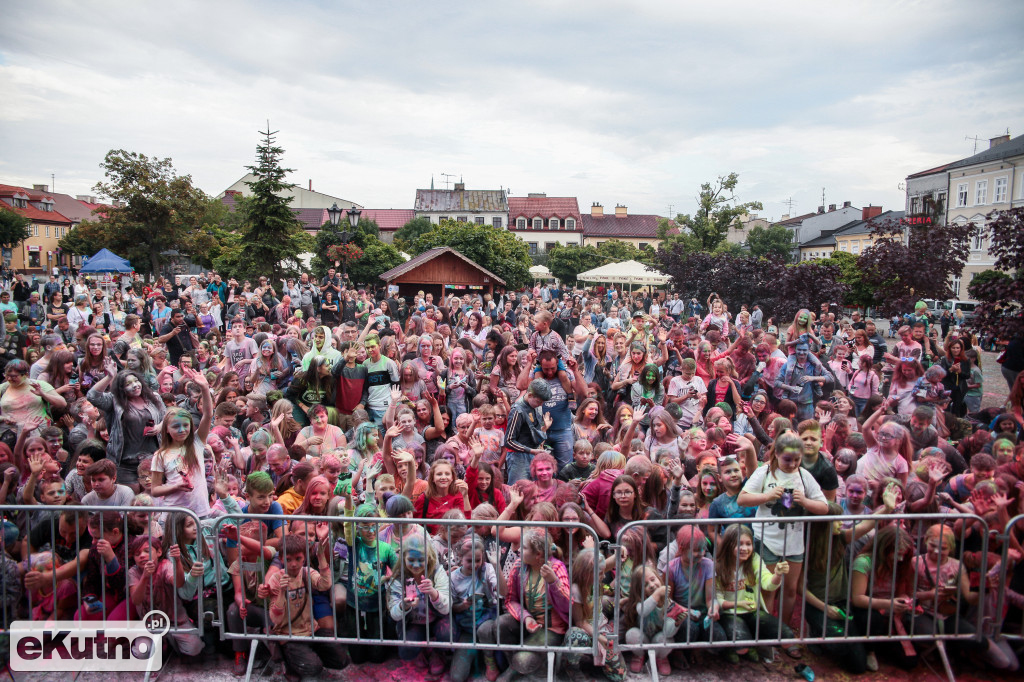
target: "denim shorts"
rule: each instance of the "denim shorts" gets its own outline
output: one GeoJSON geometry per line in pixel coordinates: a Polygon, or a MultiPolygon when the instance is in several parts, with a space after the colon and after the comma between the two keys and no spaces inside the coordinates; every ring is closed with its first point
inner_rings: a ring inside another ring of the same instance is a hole
{"type": "MultiPolygon", "coordinates": [[[[758,548],[758,552],[765,563],[772,565],[776,564],[784,558],[775,554],[763,543],[757,542],[758,548]]],[[[784,559],[788,562],[799,563],[803,564],[805,556],[803,553],[787,555],[784,559]]]]}

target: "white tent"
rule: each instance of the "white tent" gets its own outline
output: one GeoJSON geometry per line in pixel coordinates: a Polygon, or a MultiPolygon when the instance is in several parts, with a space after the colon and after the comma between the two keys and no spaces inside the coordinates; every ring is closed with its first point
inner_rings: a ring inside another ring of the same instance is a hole
{"type": "Polygon", "coordinates": [[[577,275],[577,279],[586,282],[625,284],[639,286],[665,286],[671,278],[635,260],[629,260],[624,262],[610,263],[577,275]]]}
{"type": "Polygon", "coordinates": [[[554,279],[554,277],[549,269],[543,265],[537,265],[530,268],[529,272],[533,278],[537,280],[544,279],[554,279]]]}

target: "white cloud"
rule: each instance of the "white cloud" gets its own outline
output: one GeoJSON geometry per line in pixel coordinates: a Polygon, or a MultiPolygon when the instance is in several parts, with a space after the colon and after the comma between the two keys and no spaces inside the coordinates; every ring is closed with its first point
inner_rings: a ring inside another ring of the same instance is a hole
{"type": "Polygon", "coordinates": [[[825,186],[827,203],[903,205],[898,183],[909,173],[971,153],[965,135],[993,136],[1019,123],[1023,71],[1018,32],[1024,5],[997,2],[758,2],[713,3],[580,1],[489,3],[180,2],[161,6],[122,2],[69,3],[45,1],[8,7],[0,36],[0,182],[44,182],[55,172],[57,190],[86,194],[99,178],[98,164],[111,147],[170,158],[208,192],[215,194],[242,175],[254,152],[258,131],[269,117],[297,182],[374,207],[410,207],[415,191],[443,172],[461,174],[471,187],[578,196],[581,205],[627,203],[634,212],[690,211],[700,183],[731,171],[740,172],[740,196],[764,201],[766,215],[778,216],[791,195],[798,211],[815,210],[825,186]],[[963,30],[981,15],[991,19],[977,36],[963,30]]]}

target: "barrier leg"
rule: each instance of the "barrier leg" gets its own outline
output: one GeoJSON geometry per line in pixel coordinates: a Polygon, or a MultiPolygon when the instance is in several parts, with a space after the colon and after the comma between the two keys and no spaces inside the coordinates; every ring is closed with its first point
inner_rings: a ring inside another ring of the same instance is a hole
{"type": "Polygon", "coordinates": [[[648,651],[649,664],[651,672],[652,680],[654,682],[659,682],[659,675],[657,667],[657,661],[656,656],[655,649],[652,649],[648,651]]]}
{"type": "Polygon", "coordinates": [[[547,652],[547,678],[548,682],[554,682],[555,662],[556,658],[554,652],[547,652]]]}
{"type": "Polygon", "coordinates": [[[955,676],[952,670],[944,644],[944,641],[938,639],[935,643],[941,659],[947,678],[951,682],[956,682],[955,676]]]}
{"type": "Polygon", "coordinates": [[[259,642],[255,638],[251,642],[246,673],[245,676],[245,682],[250,682],[256,654],[259,642]]]}

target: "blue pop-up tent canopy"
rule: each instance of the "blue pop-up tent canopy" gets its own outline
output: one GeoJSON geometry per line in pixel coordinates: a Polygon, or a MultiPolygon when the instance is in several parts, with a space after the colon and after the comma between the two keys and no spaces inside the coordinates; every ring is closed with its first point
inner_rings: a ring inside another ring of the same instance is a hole
{"type": "Polygon", "coordinates": [[[128,260],[125,259],[104,248],[88,259],[88,261],[80,270],[81,273],[106,273],[110,272],[125,273],[132,273],[133,269],[128,260]]]}

